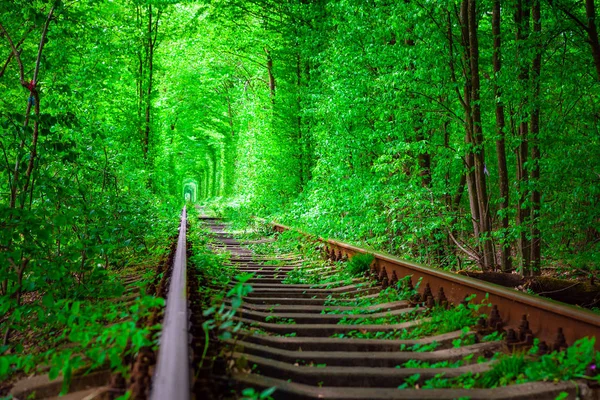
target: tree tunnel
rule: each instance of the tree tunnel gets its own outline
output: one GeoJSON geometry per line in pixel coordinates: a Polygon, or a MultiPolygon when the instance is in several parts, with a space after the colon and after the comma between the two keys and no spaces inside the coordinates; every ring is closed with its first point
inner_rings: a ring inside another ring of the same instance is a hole
{"type": "Polygon", "coordinates": [[[196,202],[197,200],[198,185],[196,180],[189,178],[185,178],[183,184],[183,195],[186,202],[196,202]]]}

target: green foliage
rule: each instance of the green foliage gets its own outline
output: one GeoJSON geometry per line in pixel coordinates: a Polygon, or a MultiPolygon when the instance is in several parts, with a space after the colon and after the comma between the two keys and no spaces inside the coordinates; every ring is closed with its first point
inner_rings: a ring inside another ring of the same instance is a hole
{"type": "Polygon", "coordinates": [[[492,387],[505,386],[511,383],[516,382],[523,383],[526,379],[524,375],[527,363],[523,354],[517,354],[508,357],[504,357],[500,359],[495,363],[490,371],[485,374],[482,380],[482,385],[485,387],[492,387]]]}
{"type": "MultiPolygon", "coordinates": [[[[522,383],[540,381],[551,381],[556,382],[577,379],[587,379],[596,381],[600,379],[596,372],[590,377],[589,373],[600,360],[600,354],[594,350],[595,339],[584,338],[578,341],[568,349],[534,358],[528,357],[524,353],[519,353],[510,355],[502,354],[495,358],[489,371],[480,374],[466,373],[454,378],[447,378],[441,373],[422,383],[420,389],[447,388],[493,388],[522,383]]],[[[408,368],[430,368],[457,367],[471,360],[467,359],[453,364],[446,362],[432,364],[412,361],[406,363],[401,367],[408,368]]],[[[416,374],[406,379],[404,383],[398,387],[401,389],[415,387],[420,381],[420,375],[416,374]]],[[[567,397],[563,392],[556,399],[563,399],[567,397]]]]}
{"type": "Polygon", "coordinates": [[[266,389],[261,392],[257,391],[253,388],[247,388],[242,391],[242,395],[241,400],[273,400],[272,394],[276,391],[276,387],[272,387],[267,389],[266,389]]]}
{"type": "MultiPolygon", "coordinates": [[[[93,308],[114,314],[102,300],[123,295],[119,274],[132,264],[151,265],[167,251],[166,242],[173,235],[184,193],[193,194],[210,210],[245,224],[254,215],[275,218],[325,237],[336,237],[451,270],[482,264],[482,245],[489,242],[513,255],[523,249],[516,241],[543,243],[543,261],[594,275],[600,263],[598,221],[600,217],[598,81],[590,48],[577,19],[585,21],[585,10],[575,3],[569,16],[554,2],[540,2],[542,30],[517,41],[514,4],[504,4],[500,14],[502,71],[494,71],[490,3],[482,3],[478,10],[480,92],[481,123],[469,124],[461,94],[470,83],[468,74],[458,73],[465,51],[454,1],[440,1],[435,8],[413,2],[366,2],[359,0],[282,3],[278,8],[267,2],[214,2],[209,4],[166,2],[77,2],[17,0],[1,2],[0,150],[0,321],[8,342],[0,362],[1,373],[28,370],[41,358],[52,364],[54,355],[39,356],[56,343],[43,341],[28,355],[16,332],[55,333],[68,332],[82,342],[82,353],[101,336],[93,308]],[[480,154],[489,201],[483,202],[491,223],[489,232],[474,230],[473,186],[465,183],[472,170],[468,160],[474,147],[464,140],[472,126],[482,127],[480,154]],[[503,200],[499,183],[501,154],[493,152],[503,136],[506,147],[508,198],[503,200]],[[525,142],[541,151],[538,160],[515,153],[525,142]],[[503,105],[507,119],[502,136],[497,129],[497,107],[503,105]],[[540,51],[543,60],[541,74],[525,71],[540,51]],[[535,111],[539,110],[539,132],[533,132],[535,111]],[[88,321],[89,333],[78,321],[88,321]]],[[[299,269],[290,274],[288,283],[348,283],[367,268],[367,259],[331,266],[334,274],[326,279],[299,269]]],[[[415,328],[416,335],[456,329],[473,321],[468,308],[447,313],[432,310],[433,325],[415,328]]],[[[282,233],[284,246],[256,245],[256,250],[280,254],[300,249],[311,264],[320,256],[316,242],[295,241],[293,233],[282,233]]],[[[224,257],[200,252],[191,258],[214,285],[225,282],[224,257]]],[[[58,356],[53,372],[68,376],[81,365],[79,359],[65,355],[58,356]]],[[[393,288],[365,306],[410,298],[409,288],[393,288]]],[[[352,303],[350,298],[326,300],[329,305],[352,303]]],[[[513,268],[526,261],[526,253],[513,258],[513,268]]],[[[144,344],[146,332],[130,338],[144,344]]],[[[129,309],[122,319],[136,320],[129,309]]],[[[237,291],[222,297],[238,298],[237,291]]]]}
{"type": "MultiPolygon", "coordinates": [[[[264,3],[220,3],[206,8],[182,7],[172,17],[180,22],[195,11],[200,17],[169,46],[161,47],[167,83],[160,95],[160,109],[177,122],[177,128],[195,133],[173,141],[190,163],[204,198],[215,212],[242,221],[253,215],[274,218],[325,237],[336,237],[439,267],[456,269],[481,263],[481,243],[492,241],[496,247],[518,251],[517,239],[534,235],[533,227],[539,227],[545,260],[565,267],[593,271],[598,268],[598,169],[598,100],[594,95],[597,83],[589,47],[576,19],[565,16],[556,3],[541,3],[541,31],[517,41],[514,3],[503,6],[500,17],[502,71],[494,72],[491,3],[481,4],[478,20],[481,124],[481,145],[491,230],[479,236],[473,227],[472,188],[462,179],[471,169],[466,162],[474,147],[465,141],[470,125],[465,115],[464,88],[470,86],[468,74],[458,74],[467,46],[461,42],[460,24],[453,1],[440,1],[433,10],[425,4],[396,2],[366,4],[359,0],[285,4],[276,8],[264,3]],[[522,159],[513,152],[523,143],[519,123],[533,126],[533,110],[540,108],[540,128],[527,142],[542,149],[540,160],[522,159]],[[540,49],[544,61],[539,79],[521,80],[522,68],[530,65],[540,49]],[[506,117],[503,133],[506,150],[501,154],[496,153],[497,129],[496,108],[503,105],[506,117]],[[508,200],[499,192],[500,157],[506,155],[508,200]],[[530,195],[537,190],[542,194],[538,213],[530,210],[538,206],[530,195]],[[517,221],[518,206],[528,212],[526,221],[517,221]],[[519,167],[524,168],[528,179],[517,176],[519,167]],[[539,179],[531,174],[538,165],[541,171],[539,179]],[[583,167],[579,160],[593,160],[583,167]],[[511,207],[500,207],[505,199],[511,207]]],[[[583,6],[573,6],[573,16],[585,20],[583,6]]],[[[522,254],[512,260],[515,267],[521,262],[522,254]]]]}
{"type": "Polygon", "coordinates": [[[91,7],[89,2],[70,3],[42,0],[34,2],[14,1],[0,3],[2,64],[5,68],[0,73],[0,173],[0,329],[8,344],[0,349],[0,381],[18,371],[30,373],[48,368],[52,377],[62,374],[65,379],[62,394],[67,392],[72,373],[108,365],[116,372],[124,372],[123,357],[134,356],[141,347],[154,345],[153,330],[136,323],[163,304],[146,294],[146,287],[153,278],[151,271],[168,249],[169,239],[176,231],[181,202],[179,192],[170,193],[158,181],[172,179],[178,185],[183,174],[154,175],[158,170],[142,156],[137,91],[137,45],[136,6],[130,2],[100,2],[91,7]],[[136,307],[125,306],[119,299],[124,293],[123,278],[129,274],[143,276],[136,284],[141,291],[136,307]],[[139,271],[141,265],[150,272],[139,271]]]}
{"type": "Polygon", "coordinates": [[[398,386],[398,389],[403,389],[411,387],[414,387],[420,379],[420,374],[415,374],[408,377],[406,378],[404,383],[402,385],[398,386]]]}
{"type": "Polygon", "coordinates": [[[325,305],[330,306],[345,306],[366,307],[398,301],[409,300],[417,294],[421,282],[421,278],[414,287],[413,287],[408,284],[411,280],[413,276],[406,276],[398,281],[395,287],[391,286],[382,290],[378,293],[377,297],[371,298],[352,299],[350,298],[333,298],[333,296],[329,296],[325,302],[325,305]]]}
{"type": "Polygon", "coordinates": [[[270,315],[265,318],[265,322],[271,323],[282,324],[294,324],[296,323],[294,319],[292,318],[283,318],[271,315],[270,315]]]}
{"type": "Polygon", "coordinates": [[[159,327],[138,327],[138,321],[147,317],[156,309],[164,306],[163,299],[146,296],[127,308],[122,304],[111,302],[102,302],[59,300],[39,312],[52,316],[52,320],[48,319],[44,330],[37,332],[39,336],[44,338],[44,346],[47,350],[34,354],[19,354],[19,353],[0,355],[0,381],[19,371],[30,373],[43,370],[45,366],[49,366],[49,375],[52,380],[62,373],[64,379],[63,393],[67,393],[70,382],[70,377],[74,371],[82,369],[90,371],[108,364],[113,371],[127,375],[130,367],[122,361],[129,356],[136,355],[143,346],[155,347],[157,342],[153,335],[159,327]]]}
{"type": "Polygon", "coordinates": [[[200,367],[202,367],[209,348],[210,334],[212,330],[216,331],[219,339],[224,340],[231,339],[235,333],[239,331],[243,326],[242,322],[235,323],[233,319],[241,306],[243,297],[252,292],[252,287],[246,283],[250,279],[254,276],[252,274],[235,275],[235,285],[225,294],[216,295],[213,299],[213,306],[204,310],[202,313],[205,319],[202,325],[205,335],[205,342],[202,357],[200,363],[200,367]]]}
{"type": "Polygon", "coordinates": [[[377,318],[379,319],[367,318],[363,318],[348,320],[343,320],[339,323],[359,324],[364,323],[393,324],[405,322],[427,317],[415,326],[408,329],[383,331],[367,331],[353,330],[344,335],[344,337],[388,339],[415,339],[457,331],[463,331],[463,336],[454,343],[455,347],[471,344],[474,339],[468,332],[470,327],[475,325],[480,316],[479,311],[480,307],[488,306],[485,302],[481,304],[462,304],[448,309],[437,306],[431,309],[426,310],[426,313],[418,309],[412,312],[400,316],[377,318]]]}
{"type": "Polygon", "coordinates": [[[529,363],[525,371],[527,378],[531,380],[566,380],[582,378],[592,379],[600,382],[600,376],[590,368],[600,363],[600,354],[594,350],[595,338],[588,338],[586,337],[579,340],[565,350],[560,352],[554,352],[540,357],[533,362],[529,363]]]}
{"type": "Polygon", "coordinates": [[[351,275],[355,276],[359,276],[363,275],[370,270],[371,263],[374,261],[375,257],[372,254],[366,253],[364,254],[356,254],[347,262],[346,269],[351,275]]]}

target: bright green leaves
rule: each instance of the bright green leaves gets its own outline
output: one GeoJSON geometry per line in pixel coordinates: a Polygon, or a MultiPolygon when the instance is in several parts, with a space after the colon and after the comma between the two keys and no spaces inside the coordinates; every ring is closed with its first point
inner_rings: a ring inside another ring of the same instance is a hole
{"type": "MultiPolygon", "coordinates": [[[[0,380],[17,371],[29,372],[45,365],[51,366],[49,372],[51,380],[62,374],[64,380],[62,394],[67,392],[72,374],[84,367],[91,370],[102,365],[108,360],[113,370],[122,373],[127,373],[128,367],[122,363],[125,356],[137,354],[143,347],[151,347],[157,345],[153,334],[161,327],[157,326],[151,327],[138,326],[140,320],[148,318],[150,314],[164,306],[164,299],[147,296],[141,297],[135,305],[129,307],[112,301],[96,303],[84,301],[55,300],[52,295],[45,295],[41,302],[46,309],[42,311],[44,327],[37,335],[45,339],[40,342],[50,349],[38,354],[23,354],[23,349],[13,348],[13,354],[0,356],[0,380]],[[66,348],[60,345],[66,340],[71,345],[66,348]],[[45,318],[46,313],[52,315],[51,319],[45,318]]],[[[42,329],[34,325],[35,329],[42,329]]]]}
{"type": "Polygon", "coordinates": [[[80,360],[80,357],[76,357],[73,361],[69,358],[65,361],[62,369],[63,381],[60,393],[60,395],[64,395],[68,393],[69,387],[71,383],[73,368],[72,364],[74,363],[76,365],[76,360],[80,360]]]}
{"type": "Polygon", "coordinates": [[[363,275],[369,271],[371,264],[375,259],[374,255],[367,253],[363,254],[357,254],[353,256],[347,264],[346,268],[350,274],[357,277],[363,275]]]}
{"type": "Polygon", "coordinates": [[[483,375],[481,382],[481,387],[497,387],[515,383],[522,383],[530,381],[556,381],[586,378],[598,381],[598,375],[594,375],[592,368],[600,362],[600,354],[594,350],[595,338],[582,338],[564,351],[557,351],[544,355],[532,360],[526,359],[523,354],[501,356],[493,365],[491,370],[483,375]]]}
{"type": "Polygon", "coordinates": [[[243,297],[252,292],[252,287],[246,283],[250,279],[255,275],[253,274],[243,274],[235,276],[235,285],[223,296],[217,296],[218,301],[220,301],[220,305],[211,307],[203,311],[203,316],[207,318],[203,325],[203,329],[207,332],[213,329],[217,329],[219,336],[223,341],[231,338],[233,333],[237,332],[242,326],[241,322],[235,323],[233,319],[241,305],[243,297]],[[226,301],[231,302],[231,306],[227,308],[226,301]]]}
{"type": "Polygon", "coordinates": [[[257,391],[253,388],[247,388],[242,391],[242,395],[241,400],[269,400],[273,399],[271,395],[276,391],[277,387],[272,387],[266,389],[261,392],[257,391]]]}

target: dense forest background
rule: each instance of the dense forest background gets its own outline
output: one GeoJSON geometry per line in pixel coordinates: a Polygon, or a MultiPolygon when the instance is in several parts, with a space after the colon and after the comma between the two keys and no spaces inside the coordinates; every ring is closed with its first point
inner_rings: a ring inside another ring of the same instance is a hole
{"type": "Polygon", "coordinates": [[[309,1],[234,1],[186,2],[121,0],[82,1],[12,0],[0,4],[0,247],[0,315],[21,303],[21,294],[33,289],[71,292],[85,283],[103,278],[107,268],[161,243],[177,223],[176,216],[186,194],[191,200],[206,201],[217,211],[239,218],[252,215],[273,218],[324,236],[343,239],[437,266],[538,274],[542,266],[592,271],[598,268],[600,253],[600,51],[595,0],[309,1]]]}
{"type": "Polygon", "coordinates": [[[215,118],[205,108],[220,109],[221,119],[203,122],[223,135],[216,152],[223,152],[216,167],[209,164],[199,182],[205,197],[222,196],[225,206],[264,216],[274,215],[290,224],[326,236],[346,239],[438,266],[460,267],[466,262],[487,270],[517,271],[526,275],[539,273],[542,265],[590,270],[598,268],[600,169],[598,87],[600,67],[596,9],[593,1],[464,1],[357,1],[249,2],[215,6],[202,11],[204,25],[218,29],[205,45],[206,75],[213,77],[218,69],[223,75],[202,106],[204,118],[215,118]],[[213,168],[225,178],[212,177],[213,168]]]}

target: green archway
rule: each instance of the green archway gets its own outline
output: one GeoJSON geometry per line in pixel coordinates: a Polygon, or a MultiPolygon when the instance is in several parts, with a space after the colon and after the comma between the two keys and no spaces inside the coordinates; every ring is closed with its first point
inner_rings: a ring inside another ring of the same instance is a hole
{"type": "Polygon", "coordinates": [[[196,180],[190,178],[186,178],[183,182],[183,189],[182,193],[186,202],[196,202],[197,200],[198,184],[196,180]]]}

